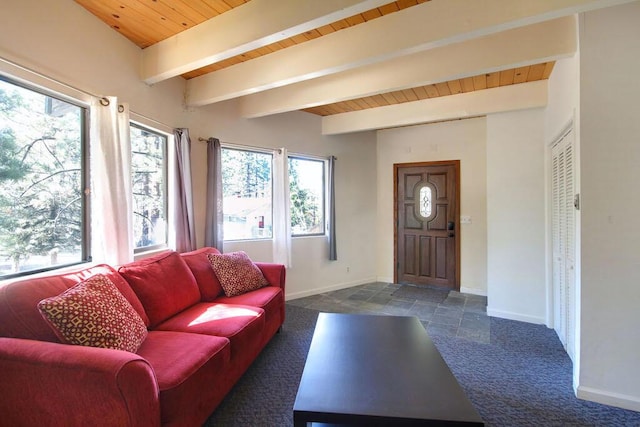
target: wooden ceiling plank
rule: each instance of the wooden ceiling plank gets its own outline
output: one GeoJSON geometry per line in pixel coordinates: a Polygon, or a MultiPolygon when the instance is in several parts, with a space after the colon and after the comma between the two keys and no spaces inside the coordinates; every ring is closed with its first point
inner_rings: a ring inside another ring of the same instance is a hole
{"type": "Polygon", "coordinates": [[[379,6],[378,9],[382,15],[387,15],[392,13],[397,12],[400,10],[396,2],[394,2],[381,6],[379,6]]]}
{"type": "Polygon", "coordinates": [[[363,108],[358,103],[353,100],[348,100],[344,102],[346,103],[346,104],[351,110],[355,111],[360,110],[363,108]]]}
{"type": "MultiPolygon", "coordinates": [[[[205,20],[210,19],[214,17],[219,15],[220,13],[205,0],[201,0],[196,2],[188,1],[188,5],[200,14],[205,17],[205,20]]],[[[163,0],[166,1],[168,0],[163,0]]]]}
{"type": "Polygon", "coordinates": [[[120,33],[131,40],[139,46],[146,46],[160,41],[169,37],[174,33],[182,30],[182,28],[176,24],[161,18],[163,17],[152,10],[134,1],[130,0],[119,3],[114,2],[106,3],[96,0],[82,0],[82,6],[120,33]]]}
{"type": "Polygon", "coordinates": [[[362,111],[326,116],[322,118],[322,134],[330,135],[371,130],[392,127],[405,126],[447,120],[475,117],[501,112],[543,107],[547,105],[547,80],[508,86],[443,97],[370,109],[362,111]]]}
{"type": "Polygon", "coordinates": [[[309,40],[308,39],[305,35],[305,33],[301,33],[293,36],[289,39],[291,40],[296,44],[300,44],[305,42],[309,40]]]}
{"type": "Polygon", "coordinates": [[[407,100],[407,102],[415,101],[419,99],[418,95],[414,92],[414,90],[410,88],[411,89],[406,89],[402,90],[402,92],[406,98],[407,100]]]}
{"type": "Polygon", "coordinates": [[[318,28],[317,31],[323,35],[323,36],[329,34],[330,34],[336,31],[330,24],[329,24],[318,28]]]}
{"type": "Polygon", "coordinates": [[[530,69],[528,77],[528,81],[530,82],[540,80],[543,78],[545,68],[545,64],[535,64],[530,67],[530,69]]]}
{"type": "Polygon", "coordinates": [[[363,12],[384,4],[384,0],[325,0],[321,2],[314,0],[279,0],[275,3],[269,0],[253,0],[245,4],[243,0],[239,0],[244,7],[237,7],[143,50],[141,73],[143,81],[152,84],[263,46],[363,12]]]}
{"type": "Polygon", "coordinates": [[[433,84],[425,86],[425,90],[426,90],[429,97],[430,98],[435,98],[440,96],[436,87],[435,84],[433,84]]]}
{"type": "Polygon", "coordinates": [[[365,19],[362,14],[358,14],[351,17],[346,18],[346,22],[350,25],[348,26],[353,26],[361,24],[367,21],[365,19]]]}
{"type": "Polygon", "coordinates": [[[429,95],[427,91],[425,86],[420,86],[413,89],[419,99],[428,99],[429,97],[429,95]]]}
{"type": "Polygon", "coordinates": [[[369,96],[370,97],[367,97],[361,98],[368,107],[369,108],[375,108],[379,106],[376,102],[374,98],[369,96]]]}
{"type": "Polygon", "coordinates": [[[368,11],[363,12],[362,15],[366,22],[367,21],[368,21],[379,18],[379,17],[383,16],[380,11],[376,8],[368,11]]]}
{"type": "Polygon", "coordinates": [[[232,8],[234,8],[242,5],[248,1],[246,0],[222,0],[225,1],[223,2],[227,4],[232,8]]]}
{"type": "Polygon", "coordinates": [[[390,93],[396,99],[396,103],[403,103],[407,102],[407,99],[405,94],[401,91],[394,91],[390,93]]]}
{"type": "Polygon", "coordinates": [[[517,84],[526,82],[527,80],[528,75],[530,67],[529,66],[525,66],[523,67],[519,67],[514,70],[514,84],[517,84]]]}
{"type": "Polygon", "coordinates": [[[447,85],[451,94],[454,94],[463,93],[462,85],[460,80],[452,80],[447,82],[447,85]]]}
{"type": "Polygon", "coordinates": [[[396,104],[397,102],[396,98],[390,93],[382,93],[381,96],[391,105],[396,104]]]}
{"type": "Polygon", "coordinates": [[[447,81],[453,77],[472,78],[475,91],[487,88],[486,74],[492,70],[513,68],[528,63],[543,62],[551,58],[565,58],[574,55],[577,47],[575,18],[565,17],[560,19],[511,30],[476,39],[440,47],[373,65],[286,86],[246,96],[240,100],[242,115],[246,117],[256,117],[301,109],[308,105],[317,105],[410,87],[425,86],[430,97],[437,96],[430,84],[447,81]]]}
{"type": "Polygon", "coordinates": [[[554,67],[555,63],[555,61],[550,61],[545,64],[545,67],[542,78],[544,79],[548,79],[550,76],[554,67]]]}
{"type": "Polygon", "coordinates": [[[417,0],[399,0],[395,2],[398,7],[399,10],[406,9],[406,8],[414,6],[418,4],[417,0]]]}
{"type": "Polygon", "coordinates": [[[451,92],[447,83],[446,82],[442,82],[440,83],[436,83],[435,86],[438,92],[439,96],[446,96],[451,95],[451,92]]]}
{"type": "Polygon", "coordinates": [[[159,0],[157,1],[152,1],[148,6],[152,8],[156,8],[172,20],[177,18],[177,22],[184,26],[185,22],[190,27],[196,25],[212,17],[203,14],[193,8],[191,3],[176,1],[159,0]]]}
{"type": "Polygon", "coordinates": [[[221,14],[231,10],[231,7],[223,1],[221,0],[201,0],[205,3],[219,14],[221,14]]]}
{"type": "Polygon", "coordinates": [[[378,106],[380,106],[389,105],[389,104],[386,98],[380,94],[376,94],[378,95],[373,95],[372,97],[378,106]]]}
{"type": "Polygon", "coordinates": [[[475,90],[474,84],[473,77],[467,77],[462,79],[461,78],[461,82],[462,90],[464,93],[471,92],[475,90]]]}
{"type": "Polygon", "coordinates": [[[486,76],[487,84],[487,88],[494,88],[500,86],[500,73],[498,72],[493,72],[491,73],[487,73],[486,76]]]}
{"type": "Polygon", "coordinates": [[[515,71],[514,69],[506,69],[508,70],[504,70],[499,73],[499,85],[501,86],[510,85],[514,83],[514,79],[515,71]]]}
{"type": "Polygon", "coordinates": [[[352,101],[361,109],[368,109],[369,107],[369,106],[363,98],[360,98],[352,101]]]}
{"type": "Polygon", "coordinates": [[[334,31],[338,31],[343,30],[350,27],[350,26],[347,20],[345,19],[330,23],[332,24],[330,24],[334,31]]]}
{"type": "Polygon", "coordinates": [[[481,75],[471,77],[473,78],[474,88],[476,90],[480,90],[485,89],[487,88],[487,84],[486,73],[481,75]]]}

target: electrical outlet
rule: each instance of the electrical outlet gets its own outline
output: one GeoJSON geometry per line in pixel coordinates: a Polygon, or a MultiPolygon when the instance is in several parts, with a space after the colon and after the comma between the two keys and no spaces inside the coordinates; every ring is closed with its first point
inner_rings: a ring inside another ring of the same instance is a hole
{"type": "Polygon", "coordinates": [[[463,215],[460,218],[460,223],[463,224],[470,224],[472,223],[472,219],[471,216],[463,215]]]}

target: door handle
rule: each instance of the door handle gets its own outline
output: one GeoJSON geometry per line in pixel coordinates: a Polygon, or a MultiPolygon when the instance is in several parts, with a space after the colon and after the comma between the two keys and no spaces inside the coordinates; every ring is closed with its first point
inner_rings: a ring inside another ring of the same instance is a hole
{"type": "Polygon", "coordinates": [[[447,223],[448,237],[455,237],[454,228],[455,230],[455,222],[453,221],[448,221],[447,223]]]}

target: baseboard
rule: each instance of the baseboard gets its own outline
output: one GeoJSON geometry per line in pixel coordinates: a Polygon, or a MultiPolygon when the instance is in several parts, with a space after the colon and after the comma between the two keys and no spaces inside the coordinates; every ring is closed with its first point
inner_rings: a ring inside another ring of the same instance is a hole
{"type": "Polygon", "coordinates": [[[487,296],[487,291],[482,289],[472,288],[461,286],[460,291],[462,293],[477,295],[482,296],[487,296]]]}
{"type": "Polygon", "coordinates": [[[493,317],[503,318],[504,319],[520,321],[535,324],[545,324],[545,319],[542,317],[531,316],[518,313],[505,311],[497,310],[487,307],[487,315],[493,317]]]}
{"type": "Polygon", "coordinates": [[[308,290],[286,294],[284,299],[287,301],[328,292],[344,289],[356,286],[374,282],[379,281],[374,277],[351,282],[346,282],[320,288],[316,288],[308,290]]]}
{"type": "Polygon", "coordinates": [[[578,386],[577,391],[577,397],[580,399],[617,407],[629,410],[640,411],[640,397],[621,394],[583,386],[578,386]]]}

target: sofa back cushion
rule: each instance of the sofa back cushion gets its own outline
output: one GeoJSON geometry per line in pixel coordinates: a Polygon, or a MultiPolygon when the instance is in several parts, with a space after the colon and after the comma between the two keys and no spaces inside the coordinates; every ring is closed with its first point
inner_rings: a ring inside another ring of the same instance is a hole
{"type": "Polygon", "coordinates": [[[0,287],[0,336],[54,342],[61,342],[39,311],[38,304],[41,300],[58,295],[80,282],[100,273],[110,279],[147,325],[149,320],[140,301],[124,279],[111,267],[107,265],[98,265],[72,272],[60,274],[53,274],[23,279],[8,283],[0,287]]]}
{"type": "Polygon", "coordinates": [[[168,251],[155,256],[121,266],[118,270],[135,292],[143,305],[149,319],[149,326],[153,327],[179,312],[200,301],[200,292],[193,274],[185,262],[179,254],[173,251],[168,251]]]}
{"type": "Polygon", "coordinates": [[[110,279],[103,275],[98,274],[68,289],[59,295],[47,298],[39,302],[38,309],[50,325],[61,341],[69,344],[122,350],[135,353],[147,336],[147,329],[143,320],[110,279]]]}
{"type": "Polygon", "coordinates": [[[214,272],[211,264],[208,258],[208,254],[221,254],[216,248],[206,247],[197,250],[180,254],[192,272],[200,290],[202,301],[212,301],[222,294],[223,290],[219,281],[214,272]]]}

